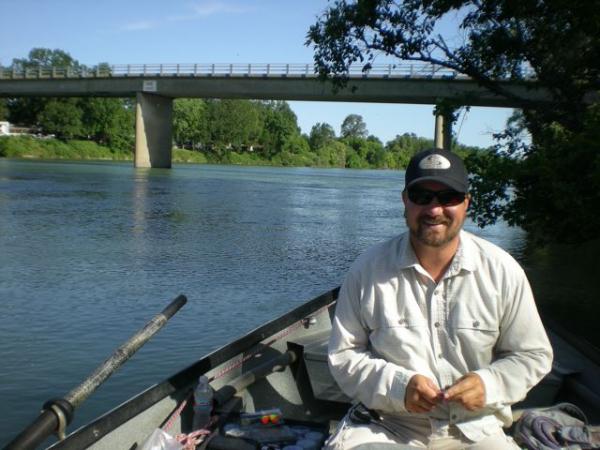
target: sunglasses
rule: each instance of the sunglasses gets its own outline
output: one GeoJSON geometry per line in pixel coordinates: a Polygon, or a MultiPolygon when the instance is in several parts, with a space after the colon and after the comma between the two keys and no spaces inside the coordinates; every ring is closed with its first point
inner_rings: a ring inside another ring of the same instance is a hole
{"type": "Polygon", "coordinates": [[[418,188],[407,189],[407,196],[412,203],[423,206],[431,203],[435,197],[441,206],[454,206],[463,202],[467,194],[450,189],[448,190],[434,191],[418,188]]]}

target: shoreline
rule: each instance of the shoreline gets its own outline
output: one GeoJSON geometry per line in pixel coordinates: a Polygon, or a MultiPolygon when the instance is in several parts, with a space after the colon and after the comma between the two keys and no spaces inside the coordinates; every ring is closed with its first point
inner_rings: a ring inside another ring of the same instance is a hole
{"type": "MultiPolygon", "coordinates": [[[[42,138],[24,135],[6,135],[0,137],[0,158],[28,160],[85,161],[134,161],[134,154],[132,150],[126,150],[116,149],[87,140],[74,140],[64,141],[54,138],[42,138]]],[[[402,169],[391,169],[387,167],[348,167],[335,165],[315,164],[294,164],[266,159],[253,153],[245,153],[230,152],[219,158],[213,155],[208,155],[202,152],[173,147],[171,161],[175,164],[214,164],[244,166],[277,167],[304,167],[321,168],[391,170],[404,170],[402,169]]]]}

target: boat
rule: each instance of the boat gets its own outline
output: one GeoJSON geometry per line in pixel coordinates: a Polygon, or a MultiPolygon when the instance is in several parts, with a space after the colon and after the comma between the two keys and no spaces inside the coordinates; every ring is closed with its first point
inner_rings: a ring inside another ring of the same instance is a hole
{"type": "MultiPolygon", "coordinates": [[[[309,301],[200,359],[185,369],[149,388],[50,446],[54,450],[79,449],[139,449],[155,430],[161,429],[172,435],[191,432],[193,416],[193,390],[201,375],[207,375],[214,390],[213,431],[197,448],[217,449],[236,448],[261,448],[239,437],[225,436],[223,431],[231,421],[239,421],[240,415],[276,410],[286,423],[320,431],[325,435],[333,428],[349,408],[350,400],[338,388],[327,367],[327,345],[339,289],[335,288],[309,301]]],[[[555,352],[555,359],[552,371],[529,393],[526,399],[513,408],[515,418],[528,409],[548,406],[561,402],[569,402],[581,407],[592,425],[600,422],[600,354],[596,348],[572,335],[548,319],[545,323],[555,352]]]]}

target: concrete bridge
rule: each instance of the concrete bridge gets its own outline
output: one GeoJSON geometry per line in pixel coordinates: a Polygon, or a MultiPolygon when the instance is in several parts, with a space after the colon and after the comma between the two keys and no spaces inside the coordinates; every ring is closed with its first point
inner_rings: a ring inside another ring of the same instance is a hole
{"type": "MultiPolygon", "coordinates": [[[[399,103],[435,105],[446,99],[460,105],[506,107],[520,107],[518,103],[492,93],[464,75],[440,66],[413,63],[374,66],[368,72],[352,68],[348,74],[348,84],[342,89],[335,89],[333,84],[320,80],[311,64],[173,64],[101,65],[94,69],[78,68],[41,67],[18,70],[0,67],[0,97],[39,96],[85,96],[136,97],[136,126],[135,167],[171,167],[172,138],[172,99],[181,97],[324,101],[399,103]]],[[[537,87],[532,79],[521,83],[500,81],[508,92],[528,101],[543,102],[548,100],[548,94],[537,87]]],[[[436,116],[435,131],[435,146],[449,148],[451,139],[451,121],[440,115],[436,116]]]]}

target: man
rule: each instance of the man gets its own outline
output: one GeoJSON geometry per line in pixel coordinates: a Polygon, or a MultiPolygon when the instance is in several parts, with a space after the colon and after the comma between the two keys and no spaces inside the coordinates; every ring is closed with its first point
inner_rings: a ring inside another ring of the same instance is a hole
{"type": "Polygon", "coordinates": [[[552,350],[537,311],[528,281],[522,269],[512,257],[496,246],[462,230],[470,200],[468,193],[468,174],[461,159],[449,151],[434,149],[421,152],[412,158],[406,172],[403,199],[408,232],[371,248],[353,264],[341,289],[329,345],[329,366],[334,377],[344,392],[359,403],[350,410],[328,443],[329,448],[337,449],[394,447],[399,448],[465,449],[518,449],[501,429],[512,422],[510,405],[524,398],[527,392],[551,369],[552,350]]]}

